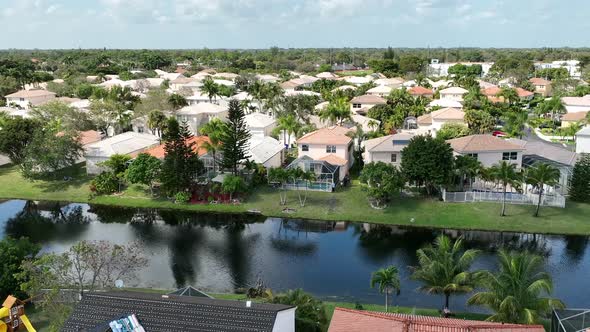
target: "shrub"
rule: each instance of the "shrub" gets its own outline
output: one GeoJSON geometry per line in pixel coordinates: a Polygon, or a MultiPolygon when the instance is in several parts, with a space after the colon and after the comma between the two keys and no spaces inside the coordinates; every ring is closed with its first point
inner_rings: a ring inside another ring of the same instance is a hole
{"type": "Polygon", "coordinates": [[[111,194],[117,191],[119,187],[119,181],[116,175],[112,172],[103,172],[97,176],[91,181],[90,186],[90,190],[95,193],[101,195],[107,194],[111,194]]]}
{"type": "Polygon", "coordinates": [[[180,204],[189,202],[190,198],[191,198],[189,193],[185,192],[179,192],[175,194],[175,203],[180,204]]]}

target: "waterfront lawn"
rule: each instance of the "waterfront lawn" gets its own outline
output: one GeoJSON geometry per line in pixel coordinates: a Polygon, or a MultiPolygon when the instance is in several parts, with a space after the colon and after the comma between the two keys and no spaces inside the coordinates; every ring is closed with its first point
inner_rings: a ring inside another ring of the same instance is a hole
{"type": "Polygon", "coordinates": [[[301,218],[337,221],[354,221],[422,227],[539,233],[570,234],[590,235],[590,223],[588,219],[590,212],[590,204],[582,204],[567,201],[566,209],[542,207],[540,218],[533,217],[534,206],[516,205],[507,205],[507,217],[499,217],[501,207],[499,203],[445,203],[435,199],[413,198],[399,198],[390,203],[389,207],[382,210],[372,209],[367,202],[366,195],[356,181],[348,188],[341,189],[336,193],[316,192],[309,192],[305,207],[300,206],[297,191],[288,191],[287,206],[279,205],[279,190],[264,186],[256,189],[240,205],[178,204],[163,198],[152,198],[147,187],[139,185],[131,185],[121,194],[101,196],[90,199],[89,183],[91,179],[85,173],[85,169],[82,164],[60,172],[55,178],[32,181],[23,178],[15,166],[0,166],[0,199],[16,198],[21,199],[65,201],[134,207],[183,209],[194,211],[231,212],[239,213],[251,210],[260,210],[262,214],[267,216],[301,218]],[[293,213],[283,213],[285,206],[294,209],[293,213]],[[71,176],[73,180],[65,181],[63,176],[71,176]]]}

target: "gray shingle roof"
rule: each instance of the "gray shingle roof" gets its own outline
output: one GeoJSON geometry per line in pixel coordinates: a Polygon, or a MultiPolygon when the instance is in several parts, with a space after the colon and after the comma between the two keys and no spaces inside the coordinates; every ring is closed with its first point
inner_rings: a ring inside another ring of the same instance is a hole
{"type": "Polygon", "coordinates": [[[62,329],[63,332],[95,331],[111,321],[127,315],[135,314],[146,331],[153,332],[183,331],[192,332],[210,331],[229,332],[237,331],[252,332],[272,331],[276,317],[278,312],[292,308],[285,305],[254,303],[247,309],[245,302],[195,297],[153,294],[134,292],[110,292],[106,293],[88,293],[76,307],[62,329]]]}

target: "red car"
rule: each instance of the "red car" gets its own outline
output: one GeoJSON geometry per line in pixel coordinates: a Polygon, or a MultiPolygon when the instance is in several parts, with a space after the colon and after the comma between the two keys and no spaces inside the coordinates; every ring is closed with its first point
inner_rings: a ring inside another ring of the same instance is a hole
{"type": "Polygon", "coordinates": [[[504,132],[500,131],[497,130],[492,133],[493,136],[500,137],[505,137],[509,136],[504,132]]]}

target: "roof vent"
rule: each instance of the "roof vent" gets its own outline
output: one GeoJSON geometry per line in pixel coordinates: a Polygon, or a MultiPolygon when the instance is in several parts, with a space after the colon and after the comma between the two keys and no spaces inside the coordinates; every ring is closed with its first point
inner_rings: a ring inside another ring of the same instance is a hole
{"type": "Polygon", "coordinates": [[[166,299],[170,297],[167,295],[162,295],[162,298],[166,298],[166,299]]]}
{"type": "Polygon", "coordinates": [[[252,301],[246,301],[246,307],[249,308],[251,307],[252,303],[252,301]]]}

